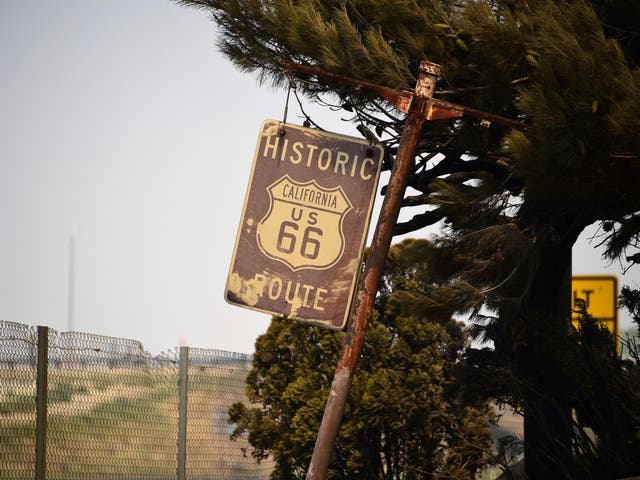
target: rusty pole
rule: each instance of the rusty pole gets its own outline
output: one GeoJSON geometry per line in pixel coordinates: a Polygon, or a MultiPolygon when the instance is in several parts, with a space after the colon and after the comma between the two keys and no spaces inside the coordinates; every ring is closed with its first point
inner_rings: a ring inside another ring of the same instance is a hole
{"type": "Polygon", "coordinates": [[[420,66],[420,74],[409,107],[398,151],[380,213],[356,298],[355,311],[348,325],[342,351],[334,377],[322,420],[307,473],[306,480],[324,480],[328,470],[330,458],[344,411],[350,387],[364,340],[364,336],[388,253],[404,195],[413,164],[416,147],[421,136],[423,126],[428,117],[437,77],[441,70],[439,65],[424,60],[420,66]]]}

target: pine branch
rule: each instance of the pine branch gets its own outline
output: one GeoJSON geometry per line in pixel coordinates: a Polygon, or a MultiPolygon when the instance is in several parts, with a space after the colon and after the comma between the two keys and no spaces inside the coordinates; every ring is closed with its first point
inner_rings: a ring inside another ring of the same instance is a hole
{"type": "MultiPolygon", "coordinates": [[[[439,95],[462,95],[462,94],[482,92],[494,89],[498,89],[503,88],[503,86],[491,85],[486,85],[482,86],[474,86],[465,88],[461,88],[452,90],[438,90],[436,93],[439,95]]],[[[516,86],[525,83],[533,81],[535,79],[531,76],[526,76],[528,77],[524,77],[512,80],[509,84],[512,86],[516,86]]]]}
{"type": "Polygon", "coordinates": [[[398,222],[394,229],[394,235],[401,235],[413,232],[428,226],[434,225],[444,218],[445,214],[441,208],[438,208],[433,210],[429,210],[423,213],[415,215],[412,219],[406,222],[398,222]]]}
{"type": "Polygon", "coordinates": [[[445,155],[445,158],[435,166],[418,175],[413,176],[410,181],[411,186],[421,191],[428,187],[428,183],[434,179],[446,175],[464,172],[484,172],[492,174],[496,180],[503,181],[507,179],[511,172],[511,168],[505,164],[481,158],[473,160],[462,160],[460,152],[456,152],[452,155],[445,155]]]}

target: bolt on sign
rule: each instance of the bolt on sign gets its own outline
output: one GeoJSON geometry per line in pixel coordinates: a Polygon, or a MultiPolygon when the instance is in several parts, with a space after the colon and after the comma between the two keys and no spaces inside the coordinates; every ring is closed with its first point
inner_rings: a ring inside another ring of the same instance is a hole
{"type": "Polygon", "coordinates": [[[578,315],[575,311],[579,306],[578,300],[583,300],[588,314],[607,328],[611,333],[617,337],[618,331],[618,311],[617,304],[618,290],[617,277],[609,275],[596,275],[592,276],[572,276],[572,322],[577,326],[578,315]]]}
{"type": "Polygon", "coordinates": [[[261,127],[248,188],[226,286],[225,297],[229,303],[267,313],[290,317],[338,329],[343,328],[348,316],[358,276],[382,161],[383,147],[355,138],[266,119],[261,127]]]}

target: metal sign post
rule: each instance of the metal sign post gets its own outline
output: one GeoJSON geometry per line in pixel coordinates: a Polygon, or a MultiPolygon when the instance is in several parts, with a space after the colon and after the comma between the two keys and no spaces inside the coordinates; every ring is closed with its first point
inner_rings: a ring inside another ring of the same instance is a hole
{"type": "Polygon", "coordinates": [[[429,62],[422,62],[414,95],[408,108],[408,114],[380,214],[356,299],[355,312],[348,325],[342,352],[332,384],[307,474],[307,480],[325,480],[331,454],[345,407],[349,390],[363,343],[365,332],[377,291],[406,188],[414,161],[414,154],[422,133],[422,128],[428,116],[431,105],[429,101],[433,94],[440,66],[429,62]]]}

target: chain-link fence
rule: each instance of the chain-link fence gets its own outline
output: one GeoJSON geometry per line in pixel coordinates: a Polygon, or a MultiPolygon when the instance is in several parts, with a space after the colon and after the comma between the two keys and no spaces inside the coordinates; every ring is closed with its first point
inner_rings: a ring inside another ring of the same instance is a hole
{"type": "Polygon", "coordinates": [[[244,392],[245,380],[251,361],[250,355],[183,347],[178,351],[156,356],[149,355],[137,341],[73,332],[59,333],[51,329],[0,321],[0,479],[166,479],[259,480],[268,478],[272,468],[269,462],[256,464],[250,454],[251,448],[245,439],[229,440],[232,427],[227,422],[227,409],[235,401],[247,401],[244,392]]]}

